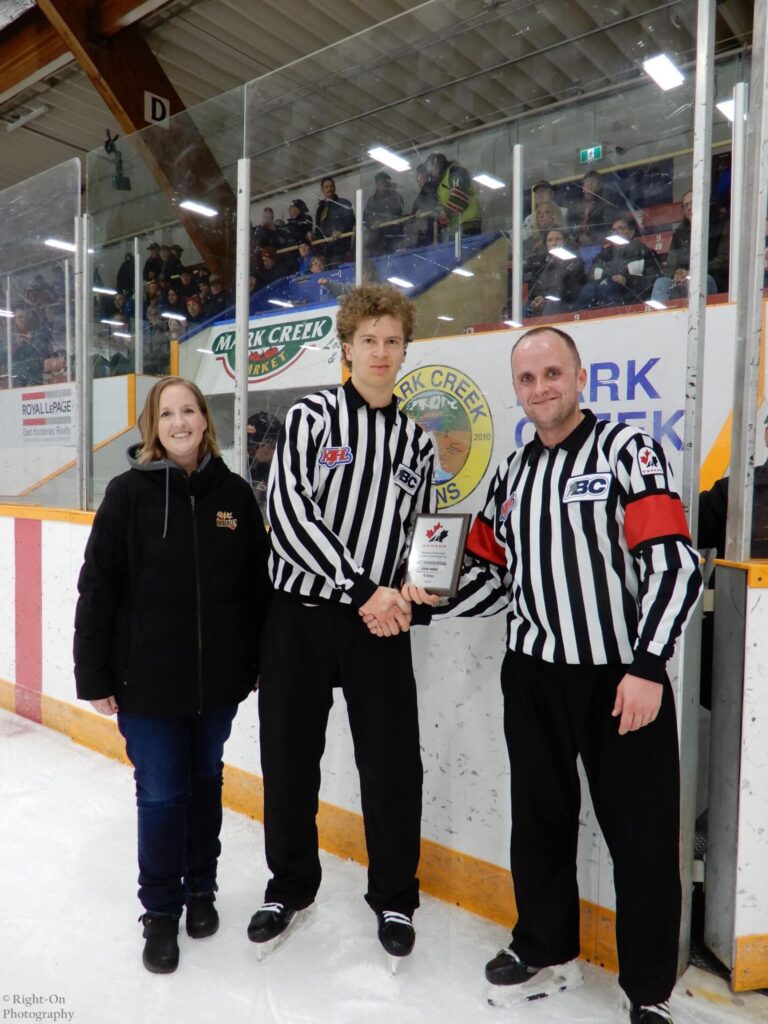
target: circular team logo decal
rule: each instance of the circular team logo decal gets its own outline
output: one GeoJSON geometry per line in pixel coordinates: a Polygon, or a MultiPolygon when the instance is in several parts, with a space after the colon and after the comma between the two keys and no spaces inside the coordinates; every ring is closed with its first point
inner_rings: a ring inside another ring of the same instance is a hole
{"type": "Polygon", "coordinates": [[[493,444],[493,427],[490,409],[482,391],[473,380],[461,371],[444,365],[429,365],[409,372],[396,383],[394,391],[400,402],[401,409],[431,435],[436,453],[435,478],[438,508],[448,508],[467,498],[480,483],[489,465],[493,444]]]}
{"type": "MultiPolygon", "coordinates": [[[[333,318],[327,316],[293,318],[288,321],[273,322],[249,329],[249,360],[248,377],[251,382],[264,380],[284,371],[302,356],[307,346],[324,347],[334,330],[333,318]]],[[[213,353],[231,378],[235,380],[235,332],[231,328],[215,335],[211,347],[213,353]]]]}

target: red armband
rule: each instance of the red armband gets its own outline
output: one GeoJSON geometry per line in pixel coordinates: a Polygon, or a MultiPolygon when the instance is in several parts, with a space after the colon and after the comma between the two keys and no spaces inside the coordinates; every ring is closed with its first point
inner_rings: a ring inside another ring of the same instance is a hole
{"type": "Polygon", "coordinates": [[[690,542],[690,533],[680,499],[667,494],[650,494],[630,503],[626,508],[624,527],[625,536],[629,549],[632,550],[644,542],[656,540],[668,536],[681,536],[690,542]]]}

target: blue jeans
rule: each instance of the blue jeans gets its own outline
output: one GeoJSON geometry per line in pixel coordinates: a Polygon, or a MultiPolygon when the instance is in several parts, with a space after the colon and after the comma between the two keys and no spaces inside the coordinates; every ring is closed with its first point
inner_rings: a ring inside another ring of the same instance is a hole
{"type": "Polygon", "coordinates": [[[138,820],[139,899],[147,912],[180,918],[187,896],[215,893],[217,864],[221,848],[219,837],[222,820],[222,758],[224,744],[229,736],[238,705],[229,705],[200,715],[168,717],[118,713],[118,726],[126,741],[127,754],[134,766],[138,820]]]}

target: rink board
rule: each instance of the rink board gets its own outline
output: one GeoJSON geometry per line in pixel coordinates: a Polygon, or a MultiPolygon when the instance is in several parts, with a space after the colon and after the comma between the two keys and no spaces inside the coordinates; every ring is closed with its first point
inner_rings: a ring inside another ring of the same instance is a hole
{"type": "MultiPolygon", "coordinates": [[[[421,878],[425,890],[501,923],[511,925],[516,915],[508,871],[509,815],[509,772],[502,727],[499,671],[503,649],[504,617],[439,624],[413,632],[425,776],[421,878]]],[[[122,742],[113,724],[73,701],[71,638],[77,578],[92,516],[86,513],[0,506],[0,603],[15,610],[0,626],[0,703],[114,756],[122,756],[122,742]]],[[[509,351],[519,332],[510,330],[412,344],[398,386],[404,403],[419,403],[424,410],[448,405],[468,427],[470,452],[458,473],[443,464],[438,486],[453,511],[477,512],[494,467],[514,445],[529,439],[530,429],[516,404],[510,386],[509,351]]],[[[589,376],[583,399],[598,415],[635,424],[659,436],[675,470],[681,469],[682,455],[686,320],[684,310],[570,324],[589,376]]],[[[336,854],[365,863],[358,780],[343,708],[337,703],[332,710],[324,759],[319,822],[322,846],[336,854]]],[[[612,868],[584,786],[578,868],[582,905],[582,955],[606,966],[616,967],[612,868]]],[[[707,322],[713,353],[705,368],[704,471],[714,479],[725,470],[734,308],[729,306],[709,308],[707,322]]],[[[251,698],[242,706],[227,751],[225,798],[231,807],[261,818],[257,702],[251,698]]],[[[277,389],[292,387],[289,369],[271,381],[262,379],[256,387],[277,389]]],[[[749,936],[758,945],[768,926],[753,922],[749,936]]]]}

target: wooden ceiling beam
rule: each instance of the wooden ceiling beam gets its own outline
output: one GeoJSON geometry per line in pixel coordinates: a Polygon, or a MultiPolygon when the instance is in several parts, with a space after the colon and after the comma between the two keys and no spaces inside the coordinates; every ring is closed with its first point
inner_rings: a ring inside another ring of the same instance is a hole
{"type": "Polygon", "coordinates": [[[136,25],[130,25],[108,38],[99,32],[98,5],[68,0],[38,0],[39,7],[96,89],[124,132],[129,135],[146,129],[145,112],[145,91],[162,97],[169,102],[171,119],[166,126],[154,126],[132,140],[140,150],[153,176],[172,201],[185,197],[204,201],[219,210],[218,216],[211,221],[177,207],[179,219],[209,268],[231,279],[233,271],[236,198],[207,144],[190,116],[184,112],[184,104],[136,25]]]}

